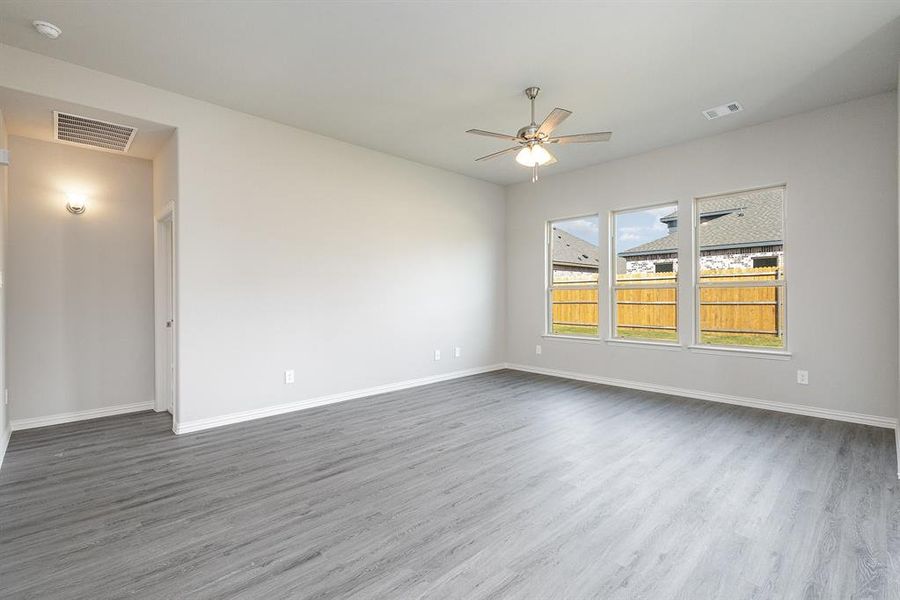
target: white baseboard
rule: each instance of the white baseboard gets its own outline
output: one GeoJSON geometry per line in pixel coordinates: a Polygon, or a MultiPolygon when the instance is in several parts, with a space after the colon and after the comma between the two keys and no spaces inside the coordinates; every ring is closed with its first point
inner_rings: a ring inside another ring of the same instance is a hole
{"type": "Polygon", "coordinates": [[[173,423],[173,431],[177,434],[185,434],[213,428],[297,411],[375,395],[396,391],[498,370],[505,368],[506,364],[497,364],[488,366],[456,371],[444,374],[409,380],[324,396],[283,404],[191,421],[173,423]]]}
{"type": "Polygon", "coordinates": [[[2,468],[2,465],[9,442],[12,431],[11,428],[4,433],[0,434],[0,468],[2,468]]]}
{"type": "Polygon", "coordinates": [[[897,457],[898,472],[897,475],[900,481],[900,425],[895,431],[895,441],[897,457]]]}
{"type": "Polygon", "coordinates": [[[138,403],[93,409],[82,411],[63,413],[41,417],[12,420],[10,430],[14,431],[61,424],[110,416],[152,410],[154,406],[153,402],[138,403]]]}
{"type": "Polygon", "coordinates": [[[517,364],[507,364],[507,368],[515,370],[627,388],[729,404],[744,406],[779,412],[802,415],[893,429],[897,429],[897,419],[886,417],[794,404],[673,387],[604,377],[517,364]]]}

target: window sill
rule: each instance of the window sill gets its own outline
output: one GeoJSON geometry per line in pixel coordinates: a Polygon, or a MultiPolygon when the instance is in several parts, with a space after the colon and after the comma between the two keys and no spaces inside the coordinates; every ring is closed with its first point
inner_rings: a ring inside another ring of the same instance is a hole
{"type": "Polygon", "coordinates": [[[648,347],[656,349],[681,351],[684,347],[675,342],[662,342],[647,340],[639,340],[612,338],[608,338],[604,341],[611,345],[648,347]]]}
{"type": "Polygon", "coordinates": [[[729,347],[705,345],[691,345],[687,348],[693,352],[704,354],[723,355],[740,355],[757,358],[776,360],[790,360],[793,354],[784,350],[767,350],[739,347],[729,347]]]}
{"type": "Polygon", "coordinates": [[[605,341],[598,337],[592,336],[577,336],[553,334],[542,334],[541,338],[550,339],[561,340],[585,343],[602,343],[605,341]]]}
{"type": "Polygon", "coordinates": [[[686,349],[699,354],[706,354],[728,356],[738,356],[774,360],[792,360],[792,353],[784,350],[768,350],[738,347],[730,347],[703,345],[695,345],[683,346],[677,343],[642,340],[629,340],[613,338],[602,339],[598,337],[561,335],[557,334],[542,334],[541,337],[545,339],[566,341],[591,344],[606,344],[614,346],[624,346],[641,347],[664,350],[675,351],[686,349]]]}

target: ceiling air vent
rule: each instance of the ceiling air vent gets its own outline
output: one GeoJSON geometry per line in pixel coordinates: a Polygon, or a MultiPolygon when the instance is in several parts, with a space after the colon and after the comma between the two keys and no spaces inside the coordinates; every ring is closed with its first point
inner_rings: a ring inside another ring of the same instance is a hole
{"type": "Polygon", "coordinates": [[[136,128],[75,115],[54,111],[54,134],[57,141],[109,151],[122,153],[127,152],[137,132],[136,128]]]}
{"type": "Polygon", "coordinates": [[[723,105],[701,111],[708,120],[711,120],[734,113],[742,111],[743,107],[737,102],[732,102],[723,105]]]}

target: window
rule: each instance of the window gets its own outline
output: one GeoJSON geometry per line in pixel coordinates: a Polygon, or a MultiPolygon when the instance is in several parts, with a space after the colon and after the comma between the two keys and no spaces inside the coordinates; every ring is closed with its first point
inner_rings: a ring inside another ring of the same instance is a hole
{"type": "Polygon", "coordinates": [[[754,257],[752,260],[752,265],[754,269],[764,268],[771,267],[778,267],[778,256],[771,256],[769,257],[754,257]]]}
{"type": "Polygon", "coordinates": [[[678,251],[677,204],[673,203],[647,208],[614,212],[611,218],[611,245],[615,266],[615,274],[611,288],[612,302],[612,334],[614,338],[636,340],[674,342],[678,340],[677,323],[677,280],[678,251]]]}
{"type": "Polygon", "coordinates": [[[599,216],[594,215],[583,217],[549,222],[548,275],[548,332],[552,334],[597,337],[599,320],[599,216]]]}
{"type": "Polygon", "coordinates": [[[785,305],[786,283],[784,265],[784,246],[783,217],[784,187],[775,187],[741,193],[697,199],[695,207],[696,251],[696,298],[697,344],[779,349],[785,347],[785,305]]]}
{"type": "Polygon", "coordinates": [[[659,262],[655,264],[655,273],[674,273],[674,262],[659,262]]]}

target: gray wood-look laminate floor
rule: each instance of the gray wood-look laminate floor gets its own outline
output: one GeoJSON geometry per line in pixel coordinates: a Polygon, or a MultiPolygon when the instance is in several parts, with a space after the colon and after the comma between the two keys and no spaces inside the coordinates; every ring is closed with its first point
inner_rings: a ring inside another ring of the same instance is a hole
{"type": "Polygon", "coordinates": [[[0,594],[3,598],[68,599],[143,598],[355,598],[601,598],[693,599],[900,598],[900,505],[893,431],[506,371],[501,371],[179,437],[173,436],[167,416],[144,413],[14,433],[0,475],[0,594]]]}

